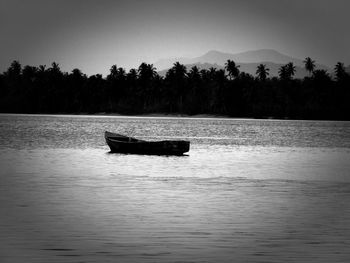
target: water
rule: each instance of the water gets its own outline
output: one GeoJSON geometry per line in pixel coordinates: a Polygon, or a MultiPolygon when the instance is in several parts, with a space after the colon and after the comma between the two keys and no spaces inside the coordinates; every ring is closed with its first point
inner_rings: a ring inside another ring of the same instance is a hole
{"type": "Polygon", "coordinates": [[[56,116],[0,115],[0,262],[350,262],[350,122],[340,122],[208,119],[105,117],[100,116],[56,116]],[[162,139],[187,139],[191,141],[189,156],[175,157],[110,154],[103,138],[104,130],[116,131],[151,140],[162,139]]]}

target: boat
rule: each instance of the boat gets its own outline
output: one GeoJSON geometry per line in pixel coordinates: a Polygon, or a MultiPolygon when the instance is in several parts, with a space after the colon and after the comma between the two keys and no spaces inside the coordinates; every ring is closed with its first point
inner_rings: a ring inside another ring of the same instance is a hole
{"type": "Polygon", "coordinates": [[[180,156],[189,151],[190,147],[190,142],[182,140],[173,140],[151,141],[147,141],[111,132],[105,131],[105,138],[106,142],[110,149],[112,153],[125,153],[134,154],[157,155],[176,155],[180,156]]]}

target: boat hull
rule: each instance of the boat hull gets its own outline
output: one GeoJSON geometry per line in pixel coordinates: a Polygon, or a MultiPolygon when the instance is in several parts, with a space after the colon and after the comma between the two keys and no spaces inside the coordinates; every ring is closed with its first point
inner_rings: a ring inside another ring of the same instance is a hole
{"type": "Polygon", "coordinates": [[[106,132],[105,136],[106,142],[110,149],[114,153],[123,153],[136,154],[159,155],[182,155],[190,150],[190,142],[181,140],[175,141],[168,140],[160,141],[149,141],[139,140],[134,138],[112,133],[106,132]]]}

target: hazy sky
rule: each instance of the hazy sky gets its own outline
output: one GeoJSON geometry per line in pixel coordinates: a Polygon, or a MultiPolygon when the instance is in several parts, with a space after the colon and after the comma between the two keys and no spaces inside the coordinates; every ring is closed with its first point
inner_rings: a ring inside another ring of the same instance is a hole
{"type": "Polygon", "coordinates": [[[103,0],[90,1],[74,0],[21,0],[0,0],[0,72],[4,71],[13,60],[17,59],[23,64],[37,65],[42,64],[50,65],[52,61],[58,62],[63,70],[69,71],[77,67],[87,74],[106,73],[113,63],[127,68],[136,67],[143,61],[152,63],[161,58],[186,56],[193,57],[201,55],[210,50],[216,50],[233,53],[262,48],[270,48],[298,58],[309,56],[321,63],[334,65],[338,60],[350,65],[350,40],[349,19],[350,1],[344,0],[212,0],[195,1],[187,0],[141,0],[137,1],[103,0]]]}

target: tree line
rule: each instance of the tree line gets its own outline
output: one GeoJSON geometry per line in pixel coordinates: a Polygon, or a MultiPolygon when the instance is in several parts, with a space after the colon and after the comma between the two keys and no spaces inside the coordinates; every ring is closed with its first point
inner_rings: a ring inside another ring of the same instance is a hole
{"type": "Polygon", "coordinates": [[[294,79],[296,69],[292,62],[280,67],[278,77],[269,77],[269,70],[264,63],[257,67],[256,76],[240,71],[239,66],[233,60],[228,60],[224,69],[199,69],[196,65],[188,69],[177,61],[166,73],[165,77],[159,75],[152,64],[143,63],[136,69],[132,69],[127,72],[124,68],[113,65],[110,69],[109,74],[104,78],[99,74],[88,76],[78,69],[74,69],[69,73],[62,71],[57,63],[53,62],[51,66],[47,68],[43,65],[37,67],[27,65],[23,67],[18,61],[13,61],[7,70],[0,75],[0,112],[13,113],[103,113],[138,114],[148,113],[205,114],[212,114],[225,115],[233,117],[311,119],[333,119],[350,120],[350,76],[346,71],[343,63],[338,62],[335,66],[333,75],[324,70],[316,68],[315,61],[308,57],[304,61],[308,76],[302,79],[294,79]]]}

